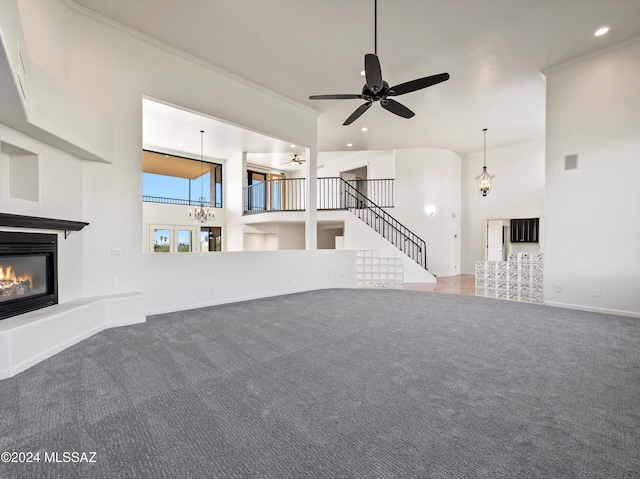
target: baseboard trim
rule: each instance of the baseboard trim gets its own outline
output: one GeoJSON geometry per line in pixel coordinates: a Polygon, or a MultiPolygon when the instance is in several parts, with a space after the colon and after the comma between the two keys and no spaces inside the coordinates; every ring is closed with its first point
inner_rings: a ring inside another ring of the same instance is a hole
{"type": "Polygon", "coordinates": [[[102,331],[109,328],[145,322],[144,301],[142,294],[138,292],[106,296],[83,298],[53,306],[3,320],[0,324],[0,380],[9,378],[102,331]]]}
{"type": "MultiPolygon", "coordinates": [[[[0,380],[8,378],[26,370],[35,365],[76,344],[103,330],[105,328],[95,327],[76,336],[54,346],[36,355],[17,363],[13,363],[8,367],[0,368],[0,380]]],[[[12,346],[11,350],[16,346],[12,346]]]]}
{"type": "Polygon", "coordinates": [[[226,304],[262,299],[279,296],[326,289],[356,289],[356,285],[331,285],[326,287],[300,288],[290,289],[279,291],[274,291],[262,294],[250,294],[233,297],[226,297],[221,300],[217,300],[202,302],[185,306],[184,305],[166,308],[158,308],[147,312],[147,316],[170,313],[226,304]]]}
{"type": "Polygon", "coordinates": [[[627,311],[587,306],[564,303],[557,302],[545,301],[545,305],[562,308],[578,310],[619,316],[623,316],[636,318],[640,318],[640,312],[627,311]]]}

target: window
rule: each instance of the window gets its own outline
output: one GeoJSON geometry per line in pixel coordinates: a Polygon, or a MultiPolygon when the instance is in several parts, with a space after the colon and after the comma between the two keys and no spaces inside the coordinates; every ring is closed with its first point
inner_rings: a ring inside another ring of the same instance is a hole
{"type": "Polygon", "coordinates": [[[192,240],[194,232],[192,228],[187,229],[183,228],[179,228],[176,230],[177,240],[177,252],[193,252],[192,244],[192,240]]]}
{"type": "Polygon", "coordinates": [[[147,150],[143,150],[143,201],[171,204],[192,205],[198,205],[200,202],[199,198],[203,195],[205,203],[217,208],[222,208],[222,164],[201,161],[147,150]]]}
{"type": "Polygon", "coordinates": [[[180,253],[203,252],[222,251],[222,228],[218,227],[166,225],[149,225],[149,243],[148,252],[157,253],[180,253]],[[199,242],[195,242],[197,238],[201,238],[199,242]]]}
{"type": "Polygon", "coordinates": [[[172,237],[172,233],[170,228],[158,227],[160,228],[153,228],[152,241],[153,239],[153,253],[167,253],[171,251],[172,237]]]}

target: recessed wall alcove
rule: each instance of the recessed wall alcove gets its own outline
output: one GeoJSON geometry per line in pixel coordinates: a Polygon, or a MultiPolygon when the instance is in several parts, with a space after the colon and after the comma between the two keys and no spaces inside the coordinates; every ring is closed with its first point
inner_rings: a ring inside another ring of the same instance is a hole
{"type": "Polygon", "coordinates": [[[40,200],[39,189],[40,184],[39,167],[39,158],[37,154],[11,144],[6,142],[0,142],[0,150],[1,154],[0,167],[0,195],[36,202],[40,200]]]}

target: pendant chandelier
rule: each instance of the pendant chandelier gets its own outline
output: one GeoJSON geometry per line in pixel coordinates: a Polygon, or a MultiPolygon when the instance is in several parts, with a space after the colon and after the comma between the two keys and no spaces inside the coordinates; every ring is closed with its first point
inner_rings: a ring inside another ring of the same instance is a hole
{"type": "Polygon", "coordinates": [[[205,207],[204,186],[204,178],[203,180],[204,172],[203,149],[203,140],[204,130],[201,130],[201,159],[200,163],[201,169],[201,194],[198,201],[198,206],[196,206],[195,210],[189,210],[189,219],[201,223],[205,223],[208,221],[213,220],[215,216],[209,205],[205,207]]]}
{"type": "Polygon", "coordinates": [[[495,175],[491,175],[487,172],[486,161],[486,134],[487,128],[483,129],[484,135],[484,165],[481,174],[475,177],[477,184],[479,193],[483,196],[487,196],[491,189],[492,184],[492,180],[495,175]]]}

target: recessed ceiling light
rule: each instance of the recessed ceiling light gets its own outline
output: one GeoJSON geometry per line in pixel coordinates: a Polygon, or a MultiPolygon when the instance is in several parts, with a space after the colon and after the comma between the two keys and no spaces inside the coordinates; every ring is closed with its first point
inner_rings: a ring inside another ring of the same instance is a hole
{"type": "Polygon", "coordinates": [[[609,27],[603,27],[599,29],[594,33],[594,36],[601,36],[605,34],[609,31],[609,27]]]}
{"type": "Polygon", "coordinates": [[[297,146],[295,144],[291,144],[291,145],[289,146],[293,148],[297,146]]]}
{"type": "Polygon", "coordinates": [[[354,145],[352,143],[348,143],[347,145],[348,147],[352,147],[354,145]]]}
{"type": "Polygon", "coordinates": [[[361,131],[365,132],[369,130],[368,129],[367,127],[363,127],[362,126],[361,131]]]}
{"type": "Polygon", "coordinates": [[[365,76],[365,70],[362,70],[360,73],[361,76],[365,76]]]}
{"type": "Polygon", "coordinates": [[[178,147],[183,147],[184,145],[180,143],[179,145],[178,143],[178,147]]]}

